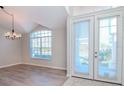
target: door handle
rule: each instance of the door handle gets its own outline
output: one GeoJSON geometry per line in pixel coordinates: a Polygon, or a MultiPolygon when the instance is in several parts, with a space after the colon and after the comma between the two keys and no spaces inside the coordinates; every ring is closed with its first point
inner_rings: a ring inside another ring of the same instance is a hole
{"type": "Polygon", "coordinates": [[[93,53],[96,55],[93,57],[97,58],[98,56],[98,52],[93,53]]]}

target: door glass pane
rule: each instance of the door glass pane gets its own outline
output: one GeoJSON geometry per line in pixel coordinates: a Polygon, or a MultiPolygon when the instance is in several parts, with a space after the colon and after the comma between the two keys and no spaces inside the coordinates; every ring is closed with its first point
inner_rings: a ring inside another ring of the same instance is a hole
{"type": "Polygon", "coordinates": [[[78,22],[74,24],[75,38],[75,63],[74,67],[75,66],[74,68],[75,72],[81,73],[84,74],[89,74],[89,21],[81,21],[79,22],[78,22]]]}
{"type": "Polygon", "coordinates": [[[116,55],[116,47],[117,35],[116,37],[117,33],[117,17],[112,17],[110,18],[102,19],[98,22],[100,22],[99,31],[99,71],[98,69],[99,74],[98,72],[99,77],[111,79],[116,79],[117,77],[117,70],[116,55]]]}

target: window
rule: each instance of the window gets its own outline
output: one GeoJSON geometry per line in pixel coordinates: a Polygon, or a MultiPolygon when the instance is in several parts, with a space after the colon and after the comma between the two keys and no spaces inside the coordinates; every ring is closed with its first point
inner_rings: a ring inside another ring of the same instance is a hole
{"type": "Polygon", "coordinates": [[[51,40],[52,34],[52,32],[48,30],[44,30],[42,31],[32,32],[30,35],[30,39],[31,53],[31,57],[34,58],[49,59],[51,58],[51,53],[52,55],[51,48],[51,44],[52,38],[51,40]]]}

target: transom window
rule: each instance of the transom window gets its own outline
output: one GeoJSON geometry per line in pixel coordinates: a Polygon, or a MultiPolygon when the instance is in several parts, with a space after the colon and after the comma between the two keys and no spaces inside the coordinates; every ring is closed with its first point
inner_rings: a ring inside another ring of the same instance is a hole
{"type": "Polygon", "coordinates": [[[30,35],[30,40],[31,50],[31,54],[32,58],[48,59],[52,58],[51,57],[52,52],[51,47],[52,37],[51,39],[52,35],[52,32],[48,30],[44,30],[42,31],[32,32],[30,35]]]}

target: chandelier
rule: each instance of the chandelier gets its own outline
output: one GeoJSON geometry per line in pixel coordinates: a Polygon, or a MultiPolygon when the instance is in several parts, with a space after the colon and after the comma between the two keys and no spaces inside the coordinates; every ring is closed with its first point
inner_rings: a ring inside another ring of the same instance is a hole
{"type": "Polygon", "coordinates": [[[11,30],[13,31],[4,33],[4,35],[6,38],[7,39],[16,40],[14,39],[19,39],[23,36],[19,33],[16,33],[14,30],[14,16],[15,15],[11,14],[5,10],[3,6],[0,6],[0,7],[4,12],[5,13],[12,17],[12,26],[11,30]]]}

